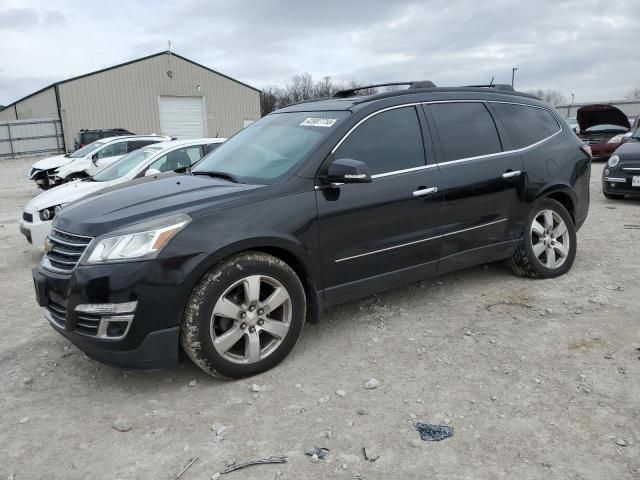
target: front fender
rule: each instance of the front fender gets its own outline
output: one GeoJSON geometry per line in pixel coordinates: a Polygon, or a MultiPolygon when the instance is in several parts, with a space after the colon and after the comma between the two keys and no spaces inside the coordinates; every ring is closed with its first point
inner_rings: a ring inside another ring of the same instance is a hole
{"type": "Polygon", "coordinates": [[[70,175],[77,173],[83,173],[88,175],[86,170],[90,168],[90,161],[86,160],[78,160],[69,164],[59,168],[55,173],[58,177],[62,179],[66,179],[70,175]]]}

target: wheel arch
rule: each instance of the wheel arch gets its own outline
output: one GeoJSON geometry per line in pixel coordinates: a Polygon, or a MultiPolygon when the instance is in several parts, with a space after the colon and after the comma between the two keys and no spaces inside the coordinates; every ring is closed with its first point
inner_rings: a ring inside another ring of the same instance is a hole
{"type": "Polygon", "coordinates": [[[569,213],[575,225],[576,223],[576,213],[577,197],[568,185],[556,185],[548,188],[540,193],[536,199],[537,200],[544,198],[548,198],[557,201],[565,207],[569,213]]]}
{"type": "Polygon", "coordinates": [[[283,261],[293,269],[303,283],[307,304],[307,321],[311,323],[317,323],[323,302],[318,290],[319,273],[311,260],[311,255],[298,243],[290,239],[279,237],[260,237],[251,239],[246,239],[230,244],[208,256],[198,269],[197,279],[193,282],[193,288],[208,271],[216,265],[238,254],[249,251],[257,251],[271,255],[283,261]]]}

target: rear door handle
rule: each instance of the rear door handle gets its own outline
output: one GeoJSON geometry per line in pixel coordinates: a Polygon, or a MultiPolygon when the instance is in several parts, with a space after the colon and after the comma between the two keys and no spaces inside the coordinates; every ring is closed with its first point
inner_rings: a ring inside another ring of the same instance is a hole
{"type": "Polygon", "coordinates": [[[421,197],[427,195],[429,195],[438,191],[437,187],[431,187],[429,188],[422,188],[417,190],[413,192],[413,196],[416,197],[421,197]]]}
{"type": "Polygon", "coordinates": [[[516,177],[521,175],[522,172],[520,171],[507,171],[501,176],[505,179],[508,179],[516,177]]]}

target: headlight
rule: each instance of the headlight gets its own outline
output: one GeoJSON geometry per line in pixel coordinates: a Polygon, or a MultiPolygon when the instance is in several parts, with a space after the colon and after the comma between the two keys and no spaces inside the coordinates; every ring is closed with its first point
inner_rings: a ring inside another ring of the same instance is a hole
{"type": "Polygon", "coordinates": [[[608,162],[608,166],[611,168],[613,168],[617,166],[620,160],[618,155],[613,155],[609,158],[608,162]]]}
{"type": "Polygon", "coordinates": [[[186,213],[173,216],[142,223],[105,235],[94,240],[83,256],[82,263],[89,264],[116,262],[123,262],[133,260],[154,258],[171,239],[192,220],[186,213]]]}
{"type": "Polygon", "coordinates": [[[53,219],[66,204],[62,204],[51,207],[49,207],[45,209],[39,211],[39,215],[41,220],[44,221],[48,221],[53,219]]]}
{"type": "Polygon", "coordinates": [[[607,143],[620,143],[624,137],[624,135],[622,134],[618,134],[613,137],[609,139],[607,143]]]}

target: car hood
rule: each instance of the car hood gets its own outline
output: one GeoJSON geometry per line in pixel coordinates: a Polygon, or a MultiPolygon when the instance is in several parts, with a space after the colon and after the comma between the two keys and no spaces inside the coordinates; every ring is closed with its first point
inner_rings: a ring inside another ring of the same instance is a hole
{"type": "Polygon", "coordinates": [[[614,153],[620,157],[620,162],[627,161],[640,161],[640,141],[631,139],[619,146],[614,153]]]}
{"type": "Polygon", "coordinates": [[[582,107],[578,109],[576,118],[581,132],[583,132],[589,128],[599,125],[609,124],[619,126],[628,130],[630,126],[628,118],[621,110],[611,105],[603,105],[597,104],[582,107]]]}
{"type": "Polygon", "coordinates": [[[43,170],[47,170],[60,167],[69,163],[75,160],[74,158],[67,157],[64,155],[55,156],[46,158],[34,163],[32,167],[34,169],[43,170]]]}
{"type": "Polygon", "coordinates": [[[257,185],[237,184],[206,176],[199,176],[175,174],[166,174],[158,177],[145,177],[108,188],[86,197],[62,210],[55,220],[55,228],[81,235],[96,236],[111,232],[120,228],[154,218],[182,212],[197,216],[198,212],[210,213],[218,209],[228,208],[235,202],[246,203],[250,202],[247,192],[265,186],[257,185]]]}
{"type": "Polygon", "coordinates": [[[65,204],[73,202],[99,190],[109,187],[109,183],[105,182],[78,181],[64,184],[46,191],[37,196],[30,201],[27,206],[33,209],[40,210],[62,204],[65,204]]]}

